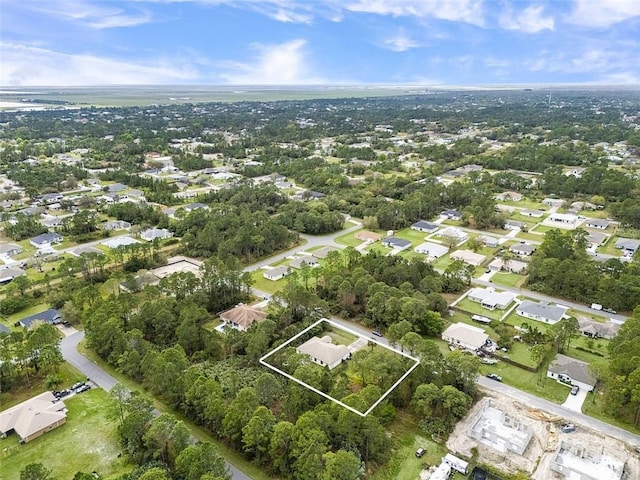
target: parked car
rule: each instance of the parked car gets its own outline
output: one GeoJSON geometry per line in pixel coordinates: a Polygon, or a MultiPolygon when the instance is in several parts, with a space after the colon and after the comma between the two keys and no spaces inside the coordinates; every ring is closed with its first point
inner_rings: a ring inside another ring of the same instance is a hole
{"type": "Polygon", "coordinates": [[[419,448],[415,451],[415,456],[418,458],[420,458],[425,455],[426,451],[423,447],[419,448]]]}
{"type": "Polygon", "coordinates": [[[570,394],[573,395],[578,395],[576,394],[580,391],[579,386],[575,385],[571,388],[571,390],[570,394]]]}
{"type": "Polygon", "coordinates": [[[570,433],[575,431],[576,430],[576,426],[573,424],[566,424],[561,426],[561,428],[564,433],[570,433]]]}
{"type": "Polygon", "coordinates": [[[76,392],[77,394],[82,393],[92,388],[88,385],[85,384],[83,385],[77,389],[76,388],[76,392]]]}
{"type": "Polygon", "coordinates": [[[383,335],[380,331],[376,330],[374,330],[373,332],[372,330],[372,335],[379,337],[383,337],[383,335]]]}
{"type": "Polygon", "coordinates": [[[501,382],[502,381],[502,377],[494,373],[491,373],[487,374],[487,377],[494,380],[501,382]]]}
{"type": "Polygon", "coordinates": [[[85,382],[76,382],[71,388],[71,390],[76,390],[85,385],[85,382]]]}

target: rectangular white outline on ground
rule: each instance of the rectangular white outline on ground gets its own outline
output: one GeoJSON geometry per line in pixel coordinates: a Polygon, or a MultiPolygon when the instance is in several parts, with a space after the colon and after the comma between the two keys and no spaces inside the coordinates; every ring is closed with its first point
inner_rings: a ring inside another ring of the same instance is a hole
{"type": "Polygon", "coordinates": [[[266,354],[260,358],[259,362],[266,367],[276,372],[331,401],[363,417],[367,416],[374,409],[419,365],[419,359],[398,350],[388,345],[385,345],[374,339],[370,339],[357,332],[326,318],[322,318],[310,326],[300,332],[287,341],[266,354]],[[416,362],[367,410],[364,413],[338,400],[289,374],[266,362],[266,359],[298,338],[324,321],[337,328],[350,333],[360,338],[365,338],[385,348],[416,362]]]}

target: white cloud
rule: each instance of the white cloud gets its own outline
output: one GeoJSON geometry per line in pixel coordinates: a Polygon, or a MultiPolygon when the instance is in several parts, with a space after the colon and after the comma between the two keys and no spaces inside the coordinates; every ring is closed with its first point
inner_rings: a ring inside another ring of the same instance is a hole
{"type": "Polygon", "coordinates": [[[574,0],[574,8],[571,14],[567,19],[568,22],[588,27],[601,28],[609,27],[615,24],[631,18],[640,16],[640,1],[636,0],[574,0]]]}
{"type": "Polygon", "coordinates": [[[411,38],[401,29],[396,35],[383,41],[383,46],[388,49],[397,52],[403,52],[413,48],[418,48],[424,46],[421,43],[411,38]]]}
{"type": "Polygon", "coordinates": [[[149,12],[141,10],[129,13],[119,8],[109,7],[104,7],[87,3],[81,0],[72,0],[61,2],[42,2],[32,3],[26,2],[23,6],[38,12],[77,22],[94,29],[132,27],[150,22],[153,18],[149,12]]]}
{"type": "Polygon", "coordinates": [[[260,85],[303,84],[318,84],[327,82],[310,74],[310,66],[304,50],[306,43],[305,39],[296,39],[291,41],[276,45],[252,44],[251,47],[258,52],[255,59],[251,62],[225,61],[218,65],[227,71],[218,76],[227,83],[243,85],[254,84],[260,85]]]}
{"type": "Polygon", "coordinates": [[[124,61],[87,54],[71,54],[53,51],[48,49],[15,43],[0,42],[0,55],[4,67],[0,71],[0,84],[7,86],[65,86],[131,84],[159,84],[192,82],[198,79],[199,75],[196,68],[184,60],[178,61],[163,59],[135,62],[136,61],[124,61]]]}
{"type": "Polygon", "coordinates": [[[545,30],[554,30],[555,25],[554,18],[550,16],[544,16],[543,6],[536,6],[530,5],[517,14],[515,14],[508,8],[499,19],[499,23],[502,28],[509,30],[516,30],[528,33],[536,33],[545,30]]]}
{"type": "Polygon", "coordinates": [[[484,25],[483,1],[479,0],[356,0],[343,5],[346,11],[396,16],[410,16],[422,18],[433,18],[482,26],[484,25]]]}

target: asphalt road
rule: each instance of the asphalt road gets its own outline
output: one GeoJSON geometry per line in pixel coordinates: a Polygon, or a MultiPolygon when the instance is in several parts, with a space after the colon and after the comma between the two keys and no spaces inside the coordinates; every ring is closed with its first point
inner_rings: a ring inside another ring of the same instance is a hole
{"type": "MultiPolygon", "coordinates": [[[[109,391],[118,383],[116,379],[110,375],[97,365],[78,352],[77,347],[84,337],[84,331],[79,331],[64,338],[61,342],[61,351],[63,358],[89,378],[94,383],[107,391],[109,391]]],[[[253,480],[234,465],[226,461],[225,462],[234,480],[253,480]]],[[[158,415],[161,413],[156,410],[154,414],[158,415]]]]}

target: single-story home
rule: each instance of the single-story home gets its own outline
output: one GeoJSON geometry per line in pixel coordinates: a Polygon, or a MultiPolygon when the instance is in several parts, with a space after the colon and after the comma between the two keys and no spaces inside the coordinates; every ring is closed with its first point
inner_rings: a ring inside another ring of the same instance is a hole
{"type": "Polygon", "coordinates": [[[469,350],[474,351],[484,346],[489,338],[484,329],[459,322],[449,326],[441,335],[441,338],[450,344],[456,346],[469,350]]]}
{"type": "Polygon", "coordinates": [[[13,256],[22,253],[23,250],[22,247],[16,244],[10,243],[3,243],[1,244],[0,245],[0,254],[4,254],[9,256],[13,256]]]}
{"type": "Polygon", "coordinates": [[[108,192],[113,193],[122,191],[127,189],[129,188],[125,185],[121,183],[115,183],[107,186],[108,192]]]}
{"type": "Polygon", "coordinates": [[[48,310],[25,317],[16,322],[15,327],[23,327],[30,328],[34,323],[39,322],[55,325],[63,322],[63,320],[59,313],[56,309],[48,309],[48,310]]]}
{"type": "Polygon", "coordinates": [[[301,269],[307,267],[315,268],[320,266],[317,259],[309,255],[310,256],[298,257],[290,261],[289,266],[296,269],[301,269]]]}
{"type": "Polygon", "coordinates": [[[524,222],[513,220],[506,220],[505,223],[504,228],[510,230],[521,230],[527,226],[528,225],[524,222]]]}
{"type": "Polygon", "coordinates": [[[468,299],[474,302],[480,303],[482,307],[491,310],[499,309],[503,310],[516,299],[516,295],[510,292],[497,292],[494,288],[490,287],[484,288],[477,287],[470,290],[467,295],[468,299]]]}
{"type": "Polygon", "coordinates": [[[269,280],[275,281],[279,280],[285,276],[289,273],[289,268],[285,266],[279,266],[267,270],[263,273],[263,277],[269,280]]]}
{"type": "Polygon", "coordinates": [[[62,242],[64,238],[59,234],[54,232],[52,233],[44,233],[40,235],[31,238],[30,243],[37,248],[43,248],[48,247],[54,244],[58,244],[62,242]]]}
{"type": "Polygon", "coordinates": [[[523,317],[543,322],[549,324],[554,324],[562,320],[566,313],[567,309],[568,308],[556,305],[551,305],[546,302],[535,302],[528,300],[524,300],[516,309],[516,314],[523,317]]]}
{"type": "Polygon", "coordinates": [[[19,437],[21,442],[26,443],[65,423],[67,410],[64,403],[56,399],[52,392],[47,391],[10,408],[0,412],[0,436],[5,437],[13,430],[19,437]]]}
{"type": "Polygon", "coordinates": [[[205,204],[200,202],[196,202],[191,204],[190,204],[183,207],[185,211],[190,212],[191,212],[198,209],[209,209],[208,205],[205,204]]]}
{"type": "Polygon", "coordinates": [[[500,258],[496,258],[488,265],[491,270],[498,271],[506,271],[518,274],[522,273],[527,267],[527,263],[521,261],[515,260],[510,260],[506,261],[500,258]]]}
{"type": "Polygon", "coordinates": [[[173,237],[173,233],[167,229],[150,228],[142,232],[140,235],[141,238],[146,241],[153,241],[157,239],[161,240],[173,237]]]}
{"type": "Polygon", "coordinates": [[[82,245],[70,250],[71,254],[77,257],[79,257],[84,254],[88,254],[90,253],[94,254],[103,255],[104,253],[103,251],[95,247],[88,245],[82,245]]]}
{"type": "Polygon", "coordinates": [[[548,217],[547,221],[552,222],[558,224],[569,226],[575,226],[579,220],[578,216],[573,214],[553,213],[548,217]]]}
{"type": "Polygon", "coordinates": [[[596,383],[596,376],[590,371],[589,364],[558,353],[555,358],[548,367],[547,377],[556,379],[559,382],[575,385],[586,391],[593,391],[596,383]]]}
{"type": "Polygon", "coordinates": [[[579,328],[581,333],[585,336],[593,338],[597,338],[612,339],[617,335],[621,324],[609,321],[605,323],[601,323],[584,317],[578,317],[579,328]]]}
{"type": "Polygon", "coordinates": [[[26,273],[23,269],[16,267],[9,267],[0,270],[0,284],[5,284],[9,282],[18,277],[26,275],[26,273]]]}
{"type": "Polygon", "coordinates": [[[602,232],[589,231],[587,236],[586,239],[588,243],[592,246],[599,246],[603,245],[606,241],[608,237],[608,235],[602,232]]]}
{"type": "Polygon", "coordinates": [[[314,257],[318,259],[323,259],[327,257],[329,253],[339,250],[337,247],[330,246],[326,246],[312,252],[313,257],[314,257]]]}
{"type": "Polygon", "coordinates": [[[462,219],[462,215],[459,211],[455,209],[450,209],[452,210],[446,210],[442,212],[441,212],[440,216],[447,219],[452,220],[459,221],[462,219]]]}
{"type": "Polygon", "coordinates": [[[363,242],[373,243],[379,241],[382,237],[382,235],[378,234],[377,233],[365,230],[363,230],[358,232],[353,236],[358,240],[359,240],[363,242]]]}
{"type": "Polygon", "coordinates": [[[517,192],[513,191],[505,191],[495,196],[496,200],[503,201],[515,201],[517,202],[522,200],[523,196],[523,195],[517,192]]]}
{"type": "Polygon", "coordinates": [[[40,196],[40,202],[48,205],[62,201],[63,197],[64,196],[60,193],[48,193],[40,196]]]}
{"type": "Polygon", "coordinates": [[[450,226],[444,229],[437,232],[436,235],[441,238],[446,237],[455,239],[459,243],[466,241],[469,237],[467,233],[456,227],[450,226]]]}
{"type": "Polygon", "coordinates": [[[112,221],[108,221],[98,225],[101,230],[109,231],[122,230],[128,230],[132,227],[131,223],[121,220],[116,220],[112,221]]]}
{"type": "Polygon", "coordinates": [[[411,246],[411,241],[392,236],[386,238],[382,241],[382,245],[386,247],[392,248],[396,250],[405,250],[411,246]]]}
{"type": "Polygon", "coordinates": [[[525,244],[520,243],[509,246],[509,250],[512,252],[520,256],[529,256],[533,254],[536,250],[536,246],[531,244],[525,244]]]}
{"type": "Polygon", "coordinates": [[[449,250],[449,248],[441,244],[434,243],[430,242],[425,242],[414,248],[416,253],[424,254],[432,258],[439,258],[447,254],[449,250]]]}
{"type": "Polygon", "coordinates": [[[460,260],[470,265],[477,266],[481,265],[486,259],[486,256],[481,254],[476,253],[470,250],[459,250],[451,253],[450,257],[455,260],[460,260]]]}
{"type": "Polygon", "coordinates": [[[127,245],[141,243],[131,237],[126,235],[121,236],[117,236],[106,240],[100,243],[107,247],[112,249],[127,245]]]}
{"type": "Polygon", "coordinates": [[[519,211],[520,215],[527,217],[534,218],[540,218],[544,215],[544,211],[538,210],[534,210],[524,209],[519,211]]]}
{"type": "Polygon", "coordinates": [[[623,253],[626,254],[633,255],[640,247],[640,240],[625,238],[619,237],[615,244],[615,248],[618,249],[623,250],[623,253]]]}
{"type": "Polygon", "coordinates": [[[481,235],[477,237],[479,241],[483,243],[485,246],[493,248],[493,247],[497,247],[499,244],[499,239],[490,235],[481,235]]]}
{"type": "Polygon", "coordinates": [[[327,366],[330,370],[336,367],[351,356],[351,352],[347,346],[334,344],[330,336],[326,335],[321,338],[315,336],[295,349],[298,354],[305,354],[310,356],[312,361],[322,366],[327,366]]]}
{"type": "Polygon", "coordinates": [[[220,319],[224,321],[228,325],[240,331],[247,331],[255,322],[260,322],[266,319],[267,315],[264,311],[249,305],[242,304],[223,312],[219,314],[220,319]]]}
{"type": "Polygon", "coordinates": [[[551,207],[562,207],[562,206],[565,202],[566,201],[562,199],[552,198],[547,198],[543,199],[541,203],[551,207]]]}
{"type": "Polygon", "coordinates": [[[593,228],[603,230],[607,229],[611,223],[607,220],[603,219],[592,219],[588,221],[587,220],[586,227],[591,228],[593,228]]]}
{"type": "Polygon", "coordinates": [[[424,221],[419,221],[411,225],[411,229],[422,232],[428,233],[432,233],[436,231],[439,227],[439,225],[437,224],[424,221]]]}

